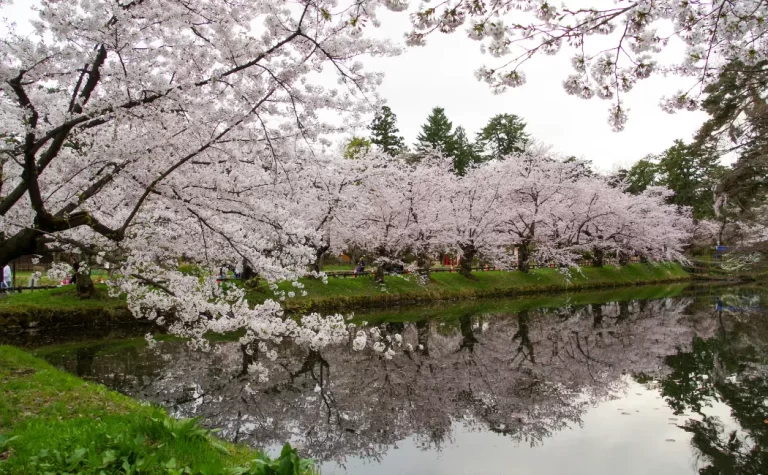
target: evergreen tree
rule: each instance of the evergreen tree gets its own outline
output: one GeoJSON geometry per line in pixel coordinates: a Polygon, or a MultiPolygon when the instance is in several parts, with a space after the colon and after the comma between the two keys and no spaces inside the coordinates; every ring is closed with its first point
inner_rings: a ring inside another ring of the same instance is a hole
{"type": "Polygon", "coordinates": [[[463,175],[469,167],[481,161],[481,155],[477,145],[469,142],[467,135],[463,127],[458,126],[453,135],[453,139],[451,149],[448,153],[453,159],[454,170],[456,174],[463,175]]]}
{"type": "Polygon", "coordinates": [[[768,89],[768,61],[764,60],[751,65],[736,61],[729,63],[721,72],[717,81],[704,88],[708,96],[702,103],[702,108],[711,116],[698,131],[694,147],[703,149],[708,153],[736,155],[736,161],[729,170],[725,171],[716,189],[716,194],[727,196],[728,206],[740,219],[750,221],[764,214],[759,212],[768,197],[768,139],[768,101],[765,94],[768,89]]]}
{"type": "Polygon", "coordinates": [[[369,128],[371,131],[371,143],[375,144],[381,151],[393,157],[402,153],[406,150],[405,143],[403,137],[399,135],[399,130],[396,125],[397,117],[388,106],[383,106],[376,114],[369,128]]]}
{"type": "Polygon", "coordinates": [[[665,186],[675,193],[668,201],[673,204],[692,207],[695,218],[700,219],[714,217],[714,190],[720,177],[724,174],[725,168],[720,165],[717,156],[702,149],[685,143],[681,140],[676,140],[674,144],[657,157],[650,155],[639,161],[627,172],[628,191],[635,194],[641,193],[650,186],[657,185],[665,186]]]}
{"type": "Polygon", "coordinates": [[[435,107],[427,118],[427,122],[422,125],[422,130],[417,138],[416,148],[420,151],[426,151],[434,148],[446,154],[450,154],[454,149],[453,125],[448,119],[443,108],[435,107]]]}
{"type": "Polygon", "coordinates": [[[659,182],[676,192],[669,202],[680,205],[693,207],[694,217],[698,219],[712,217],[714,213],[714,197],[713,192],[719,178],[723,174],[724,168],[719,164],[719,160],[714,154],[708,153],[705,149],[689,146],[681,140],[676,140],[673,145],[662,154],[658,164],[659,182]]]}
{"type": "Polygon", "coordinates": [[[650,186],[658,184],[658,166],[656,162],[656,157],[649,155],[634,164],[626,173],[625,179],[628,185],[627,191],[633,194],[640,194],[650,186]]]}
{"type": "Polygon", "coordinates": [[[477,135],[476,141],[483,148],[490,158],[499,158],[503,156],[524,151],[531,137],[524,131],[526,124],[520,117],[514,114],[499,114],[491,118],[488,123],[477,135]]]}

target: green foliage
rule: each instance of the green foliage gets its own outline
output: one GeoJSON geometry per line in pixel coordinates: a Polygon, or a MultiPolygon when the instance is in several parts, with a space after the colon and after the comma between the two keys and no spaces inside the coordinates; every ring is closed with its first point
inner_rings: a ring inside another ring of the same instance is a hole
{"type": "Polygon", "coordinates": [[[455,130],[449,154],[453,159],[453,167],[456,174],[463,175],[468,168],[482,160],[480,151],[476,145],[469,142],[465,131],[463,127],[459,126],[455,130]]]}
{"type": "Polygon", "coordinates": [[[649,186],[657,185],[658,166],[654,162],[655,158],[651,155],[635,163],[625,174],[624,178],[628,184],[627,190],[631,193],[635,194],[639,194],[646,190],[649,186]]]}
{"type": "Polygon", "coordinates": [[[247,468],[236,468],[230,473],[241,475],[300,475],[315,472],[314,465],[311,460],[301,459],[298,455],[297,451],[288,444],[285,444],[278,459],[272,460],[265,456],[261,455],[247,468]]]}
{"type": "Polygon", "coordinates": [[[209,474],[313,474],[312,462],[299,459],[294,449],[286,448],[280,458],[274,461],[244,446],[230,444],[215,438],[212,432],[200,427],[196,419],[174,420],[160,408],[144,405],[97,384],[87,383],[13,347],[0,345],[0,407],[0,473],[5,474],[209,474]],[[288,467],[282,471],[269,471],[275,467],[288,467]]]}
{"type": "MultiPolygon", "coordinates": [[[[677,415],[691,410],[699,415],[695,418],[689,418],[681,428],[691,434],[691,442],[701,455],[703,463],[698,473],[705,474],[762,474],[768,467],[768,455],[764,448],[768,442],[768,423],[765,417],[768,410],[765,394],[768,394],[768,381],[763,371],[755,370],[765,363],[765,355],[746,341],[759,340],[758,346],[765,347],[764,331],[756,338],[755,330],[765,325],[747,326],[731,335],[727,333],[722,314],[719,318],[720,326],[720,336],[707,339],[694,338],[690,351],[680,351],[664,360],[672,371],[661,380],[662,395],[677,415]],[[728,427],[716,416],[704,409],[715,402],[723,403],[730,408],[730,419],[738,424],[739,430],[732,430],[733,422],[729,421],[728,427]]],[[[763,320],[760,314],[745,317],[763,320]]]]}
{"type": "Polygon", "coordinates": [[[658,182],[676,192],[671,199],[672,203],[693,208],[694,218],[700,219],[714,216],[714,189],[718,179],[723,171],[723,167],[719,165],[719,158],[712,154],[700,148],[690,146],[680,140],[676,140],[673,145],[662,154],[658,163],[658,182]]]}
{"type": "Polygon", "coordinates": [[[680,140],[676,140],[674,144],[657,157],[649,156],[639,161],[627,172],[625,178],[628,183],[628,191],[635,194],[641,193],[650,186],[658,185],[665,186],[675,193],[670,199],[670,203],[682,206],[692,207],[694,218],[701,219],[714,217],[714,192],[719,179],[724,174],[725,168],[719,164],[719,158],[714,154],[699,147],[687,144],[680,140]]]}
{"type": "Polygon", "coordinates": [[[371,145],[371,141],[365,138],[361,137],[352,137],[346,147],[344,154],[344,158],[349,159],[357,159],[363,156],[369,152],[371,145]]]}
{"type": "Polygon", "coordinates": [[[399,130],[396,125],[397,117],[388,106],[383,106],[376,114],[370,126],[371,134],[370,142],[375,145],[383,152],[393,157],[403,153],[406,149],[405,143],[403,137],[399,135],[399,130]]]}
{"type": "Polygon", "coordinates": [[[449,121],[442,108],[436,107],[432,111],[426,122],[422,127],[422,131],[417,138],[418,142],[416,146],[417,150],[422,153],[435,149],[453,159],[453,170],[459,175],[463,175],[469,167],[482,160],[479,147],[469,141],[465,129],[460,126],[453,130],[453,124],[449,121]]]}
{"type": "Polygon", "coordinates": [[[710,116],[698,132],[694,143],[695,147],[717,155],[735,154],[737,159],[732,168],[724,173],[715,192],[728,196],[728,208],[723,210],[743,220],[755,220],[754,211],[768,198],[768,155],[764,152],[768,146],[768,106],[765,93],[768,88],[768,61],[762,61],[752,65],[746,65],[737,61],[729,64],[722,71],[717,81],[706,87],[707,98],[702,102],[702,107],[710,116]]]}
{"type": "Polygon", "coordinates": [[[427,122],[422,125],[422,129],[417,138],[416,148],[420,151],[427,151],[434,148],[446,154],[450,154],[454,147],[453,125],[448,119],[443,108],[435,107],[427,118],[427,122]]]}
{"type": "Polygon", "coordinates": [[[505,113],[494,116],[489,121],[481,130],[477,135],[476,140],[479,146],[483,148],[486,154],[493,158],[499,158],[503,156],[524,151],[531,137],[525,131],[526,123],[518,115],[505,113]]]}

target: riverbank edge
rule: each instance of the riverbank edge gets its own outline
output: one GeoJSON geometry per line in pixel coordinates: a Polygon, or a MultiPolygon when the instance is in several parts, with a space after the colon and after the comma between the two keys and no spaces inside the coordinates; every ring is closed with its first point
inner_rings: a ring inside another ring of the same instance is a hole
{"type": "MultiPolygon", "coordinates": [[[[670,273],[664,276],[650,275],[636,279],[621,281],[596,279],[579,281],[575,280],[568,283],[559,282],[522,285],[498,286],[486,289],[469,288],[459,289],[426,289],[416,292],[382,293],[378,295],[336,296],[313,298],[308,297],[301,300],[289,300],[283,303],[286,310],[290,312],[305,313],[323,311],[343,311],[362,308],[378,308],[432,302],[483,299],[558,293],[585,290],[604,289],[692,281],[693,277],[678,264],[633,264],[633,266],[655,267],[662,266],[670,268],[670,273]]],[[[492,272],[478,274],[491,274],[492,272]]]]}
{"type": "MultiPolygon", "coordinates": [[[[433,274],[428,285],[416,284],[416,276],[388,276],[383,287],[377,286],[369,276],[352,279],[332,278],[327,284],[305,279],[305,284],[310,288],[310,296],[289,298],[282,303],[286,311],[297,313],[344,311],[355,309],[384,307],[417,303],[525,295],[688,281],[693,277],[677,263],[656,263],[652,264],[632,264],[622,267],[584,268],[581,273],[574,271],[567,277],[555,269],[538,269],[529,274],[498,271],[476,272],[472,281],[456,273],[433,274]]],[[[12,299],[0,306],[0,329],[11,331],[89,326],[94,327],[124,324],[151,323],[134,318],[123,302],[116,299],[86,300],[81,302],[69,300],[66,305],[56,306],[54,297],[41,306],[26,302],[22,305],[13,305],[12,299]]],[[[249,294],[249,300],[259,302],[271,297],[267,290],[261,288],[249,294]]],[[[280,286],[291,290],[290,284],[280,286]]],[[[55,292],[67,292],[57,288],[55,292]]]]}
{"type": "MultiPolygon", "coordinates": [[[[242,469],[263,463],[274,463],[260,452],[241,444],[235,444],[219,439],[193,422],[175,419],[160,407],[146,404],[93,382],[88,382],[52,366],[44,360],[14,346],[0,345],[0,461],[0,473],[28,473],[27,469],[40,468],[34,464],[57,462],[71,465],[76,470],[90,469],[95,456],[99,463],[107,463],[109,457],[115,456],[120,461],[120,452],[131,446],[131,439],[142,438],[141,446],[147,449],[149,463],[163,464],[161,468],[172,468],[169,462],[173,459],[179,474],[186,468],[197,474],[203,468],[219,467],[223,473],[229,473],[230,469],[242,469]]],[[[308,475],[316,472],[310,461],[304,460],[302,473],[308,475]]]]}

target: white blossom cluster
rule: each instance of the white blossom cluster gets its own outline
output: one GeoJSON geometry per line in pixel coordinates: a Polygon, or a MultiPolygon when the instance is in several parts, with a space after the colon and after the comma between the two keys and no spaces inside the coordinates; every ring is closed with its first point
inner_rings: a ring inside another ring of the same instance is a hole
{"type": "MultiPolygon", "coordinates": [[[[285,1],[213,2],[207,0],[123,2],[108,0],[62,0],[42,3],[31,35],[0,32],[0,123],[2,127],[3,193],[0,197],[0,261],[61,250],[80,255],[79,269],[114,263],[110,293],[124,295],[131,313],[164,326],[199,350],[210,349],[206,334],[246,330],[242,344],[271,358],[284,338],[317,349],[352,337],[341,316],[309,315],[297,321],[284,315],[280,302],[307,293],[297,279],[308,274],[327,281],[316,266],[322,254],[355,245],[370,253],[384,268],[401,266],[407,253],[426,263],[441,251],[455,251],[467,261],[478,255],[506,266],[512,247],[535,248],[536,259],[570,264],[586,250],[633,253],[652,259],[679,259],[689,232],[690,213],[664,205],[664,195],[652,190],[640,196],[628,195],[597,177],[582,175],[581,162],[565,162],[541,147],[455,176],[448,161],[435,152],[414,165],[375,154],[347,161],[320,151],[328,141],[376,103],[381,74],[364,71],[357,57],[395,55],[401,49],[366,32],[379,24],[377,6],[406,11],[403,0],[357,2],[353,7],[322,0],[294,3],[285,1]],[[222,268],[235,269],[274,292],[274,299],[249,303],[245,289],[217,278],[222,268]],[[337,75],[339,84],[329,87],[321,78],[327,71],[337,75]],[[345,111],[343,125],[322,118],[345,111]],[[295,282],[288,290],[277,286],[280,281],[295,282]]],[[[579,28],[562,26],[564,11],[544,2],[512,2],[551,30],[567,34],[541,45],[541,52],[552,53],[589,33],[606,33],[624,18],[635,61],[628,70],[606,55],[573,60],[580,77],[567,81],[574,94],[615,98],[658,69],[652,55],[664,44],[648,33],[657,19],[668,19],[690,27],[691,43],[701,44],[701,25],[687,19],[701,19],[706,7],[639,2],[602,22],[597,12],[564,13],[581,21],[579,28]]],[[[501,18],[512,10],[499,4],[457,3],[424,8],[412,14],[417,30],[409,40],[419,44],[431,30],[449,33],[470,22],[473,38],[484,42],[494,57],[513,55],[514,38],[536,41],[540,29],[501,18]]],[[[727,40],[758,59],[762,57],[761,38],[745,44],[748,34],[761,31],[764,25],[751,25],[765,7],[756,4],[754,10],[730,5],[723,18],[724,33],[714,35],[715,41],[727,40]]],[[[402,345],[395,336],[354,334],[353,346],[389,357],[402,345]]],[[[478,74],[501,89],[525,82],[523,71],[500,68],[478,74]]],[[[48,275],[60,281],[73,271],[68,264],[56,264],[48,275]]],[[[707,60],[692,46],[685,73],[707,60]]],[[[619,126],[627,117],[619,101],[611,112],[619,126]]],[[[736,51],[723,43],[726,55],[736,51]]]]}
{"type": "MultiPolygon", "coordinates": [[[[421,4],[411,14],[412,30],[406,38],[409,45],[423,45],[433,31],[452,32],[465,22],[468,38],[481,43],[481,50],[502,61],[496,67],[483,66],[476,73],[478,79],[489,84],[496,94],[525,83],[523,64],[535,54],[554,55],[566,47],[573,55],[571,61],[574,72],[562,82],[567,93],[586,99],[597,97],[611,102],[608,121],[615,130],[623,130],[627,120],[627,110],[622,97],[632,90],[636,83],[657,73],[687,76],[694,79],[691,89],[662,100],[662,108],[668,112],[696,108],[703,86],[715,80],[719,72],[734,60],[752,66],[768,59],[767,25],[768,5],[759,0],[725,1],[698,0],[681,2],[676,0],[619,2],[614,6],[584,8],[564,3],[559,5],[549,0],[495,0],[484,2],[463,0],[456,2],[444,2],[437,5],[421,4]],[[660,63],[661,54],[672,42],[684,44],[683,54],[673,62],[660,63]]],[[[403,4],[392,10],[403,10],[403,4]]]]}

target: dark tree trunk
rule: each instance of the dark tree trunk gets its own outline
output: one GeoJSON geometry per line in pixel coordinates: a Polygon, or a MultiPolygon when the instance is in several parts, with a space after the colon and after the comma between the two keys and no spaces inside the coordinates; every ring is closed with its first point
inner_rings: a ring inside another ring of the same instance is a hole
{"type": "Polygon", "coordinates": [[[329,248],[328,246],[321,246],[323,247],[316,249],[315,260],[311,266],[312,271],[316,272],[320,272],[322,270],[323,262],[323,257],[329,248]]]}
{"type": "MultiPolygon", "coordinates": [[[[376,267],[375,275],[374,273],[375,282],[380,283],[384,283],[384,279],[387,272],[391,271],[391,267],[388,263],[380,261],[376,267]]],[[[377,248],[377,257],[382,258],[387,257],[387,252],[385,248],[377,248]]]]}
{"type": "Polygon", "coordinates": [[[602,328],[603,318],[602,306],[599,304],[591,304],[592,311],[593,317],[593,328],[602,328]]]}
{"type": "Polygon", "coordinates": [[[460,267],[460,274],[469,279],[473,279],[472,270],[472,264],[477,253],[477,251],[474,245],[460,245],[463,254],[461,258],[460,267]]]}
{"type": "Polygon", "coordinates": [[[529,325],[530,319],[530,315],[528,310],[524,310],[518,313],[518,330],[513,337],[513,341],[519,339],[520,341],[520,345],[518,350],[518,354],[522,353],[524,357],[528,359],[531,363],[535,363],[535,358],[534,349],[530,337],[530,329],[529,325]],[[526,350],[528,354],[526,355],[526,350]]]}
{"type": "Polygon", "coordinates": [[[242,267],[241,280],[247,288],[248,287],[253,288],[257,287],[259,282],[258,275],[253,269],[245,258],[242,263],[242,267]]]}
{"type": "Polygon", "coordinates": [[[628,264],[630,259],[630,256],[625,252],[621,251],[618,256],[619,264],[623,266],[628,264]]]}
{"type": "Polygon", "coordinates": [[[76,283],[76,287],[78,295],[81,299],[85,299],[93,297],[95,293],[95,287],[91,278],[90,274],[90,270],[86,270],[88,271],[81,272],[77,274],[76,283]]]}
{"type": "Polygon", "coordinates": [[[257,358],[256,352],[255,348],[249,355],[248,349],[248,345],[243,345],[241,344],[240,348],[242,357],[241,370],[239,374],[240,378],[248,375],[248,367],[252,364],[256,362],[257,358]]]}
{"type": "Polygon", "coordinates": [[[429,255],[423,252],[420,252],[417,259],[418,271],[419,275],[425,277],[429,279],[430,275],[431,263],[431,259],[429,255]]]}
{"type": "Polygon", "coordinates": [[[603,267],[605,258],[605,253],[603,249],[595,248],[593,250],[593,266],[596,267],[603,267]]]}
{"type": "Polygon", "coordinates": [[[374,275],[375,281],[375,282],[380,283],[384,283],[385,273],[385,266],[381,263],[377,265],[376,270],[374,275]]]}
{"type": "Polygon", "coordinates": [[[530,244],[528,241],[524,241],[518,248],[518,268],[521,272],[528,273],[530,270],[530,244]]]}
{"type": "Polygon", "coordinates": [[[474,346],[478,341],[472,329],[472,324],[471,315],[464,315],[459,318],[460,328],[462,336],[462,342],[459,349],[467,349],[472,353],[474,349],[474,346]]]}
{"type": "Polygon", "coordinates": [[[80,268],[79,262],[75,262],[73,266],[75,281],[75,285],[78,296],[82,299],[87,299],[93,297],[95,294],[95,287],[90,276],[90,266],[88,265],[83,269],[80,268]]]}
{"type": "Polygon", "coordinates": [[[630,315],[629,308],[629,302],[627,301],[620,301],[619,304],[619,314],[617,319],[617,323],[624,321],[628,319],[630,315]]]}

